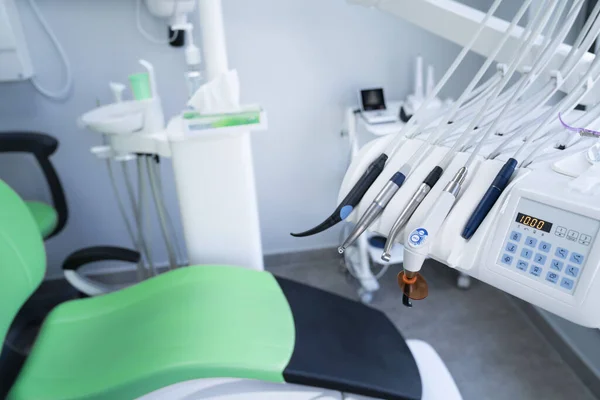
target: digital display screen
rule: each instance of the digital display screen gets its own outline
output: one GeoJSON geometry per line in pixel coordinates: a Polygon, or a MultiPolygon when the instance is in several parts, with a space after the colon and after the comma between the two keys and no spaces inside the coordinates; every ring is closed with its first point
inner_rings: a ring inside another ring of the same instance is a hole
{"type": "Polygon", "coordinates": [[[386,109],[383,91],[384,90],[380,88],[378,89],[361,90],[361,97],[363,109],[365,111],[382,110],[386,109]]]}
{"type": "Polygon", "coordinates": [[[521,213],[517,214],[516,222],[520,223],[529,227],[549,233],[550,233],[553,224],[547,221],[528,215],[521,213]]]}

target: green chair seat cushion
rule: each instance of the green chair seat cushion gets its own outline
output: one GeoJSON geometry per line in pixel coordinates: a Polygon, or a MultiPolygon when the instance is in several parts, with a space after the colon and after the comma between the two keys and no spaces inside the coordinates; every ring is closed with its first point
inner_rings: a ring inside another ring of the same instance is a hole
{"type": "Polygon", "coordinates": [[[226,266],[199,266],[183,268],[169,272],[120,291],[97,297],[63,303],[50,314],[44,324],[34,347],[8,399],[131,399],[172,384],[193,379],[216,377],[232,377],[284,382],[283,371],[292,356],[295,340],[294,320],[285,296],[274,277],[266,272],[226,266]]]}
{"type": "Polygon", "coordinates": [[[58,223],[58,214],[56,210],[51,206],[47,204],[41,202],[35,201],[27,201],[25,202],[34,218],[40,230],[42,237],[46,238],[53,232],[56,227],[58,223]]]}

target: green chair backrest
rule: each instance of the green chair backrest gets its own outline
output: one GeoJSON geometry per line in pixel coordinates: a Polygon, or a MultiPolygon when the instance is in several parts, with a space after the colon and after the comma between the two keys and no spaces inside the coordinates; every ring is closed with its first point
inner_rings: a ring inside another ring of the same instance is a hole
{"type": "Polygon", "coordinates": [[[0,339],[3,343],[9,327],[21,307],[41,283],[45,274],[46,258],[44,246],[40,231],[34,219],[24,201],[4,182],[0,180],[0,339]]]}

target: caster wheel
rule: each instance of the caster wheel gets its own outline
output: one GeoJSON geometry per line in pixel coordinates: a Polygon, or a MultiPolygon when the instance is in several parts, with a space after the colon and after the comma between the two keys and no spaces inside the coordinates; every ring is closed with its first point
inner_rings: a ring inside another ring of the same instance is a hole
{"type": "Polygon", "coordinates": [[[373,298],[373,292],[368,291],[362,288],[361,287],[358,291],[358,293],[360,300],[363,304],[369,304],[372,302],[373,298]]]}
{"type": "Polygon", "coordinates": [[[467,275],[462,274],[458,276],[457,281],[457,286],[459,289],[466,290],[470,288],[471,284],[471,278],[467,275]]]}

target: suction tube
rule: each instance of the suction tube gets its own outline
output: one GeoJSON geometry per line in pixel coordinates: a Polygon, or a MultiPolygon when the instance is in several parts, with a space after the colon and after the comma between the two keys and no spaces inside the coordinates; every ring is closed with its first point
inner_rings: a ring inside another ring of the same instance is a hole
{"type": "Polygon", "coordinates": [[[384,169],[388,156],[383,153],[376,160],[371,163],[365,172],[331,215],[322,223],[311,229],[301,233],[290,233],[295,237],[307,237],[324,231],[335,225],[348,217],[356,206],[358,205],[365,194],[384,169]]]}

